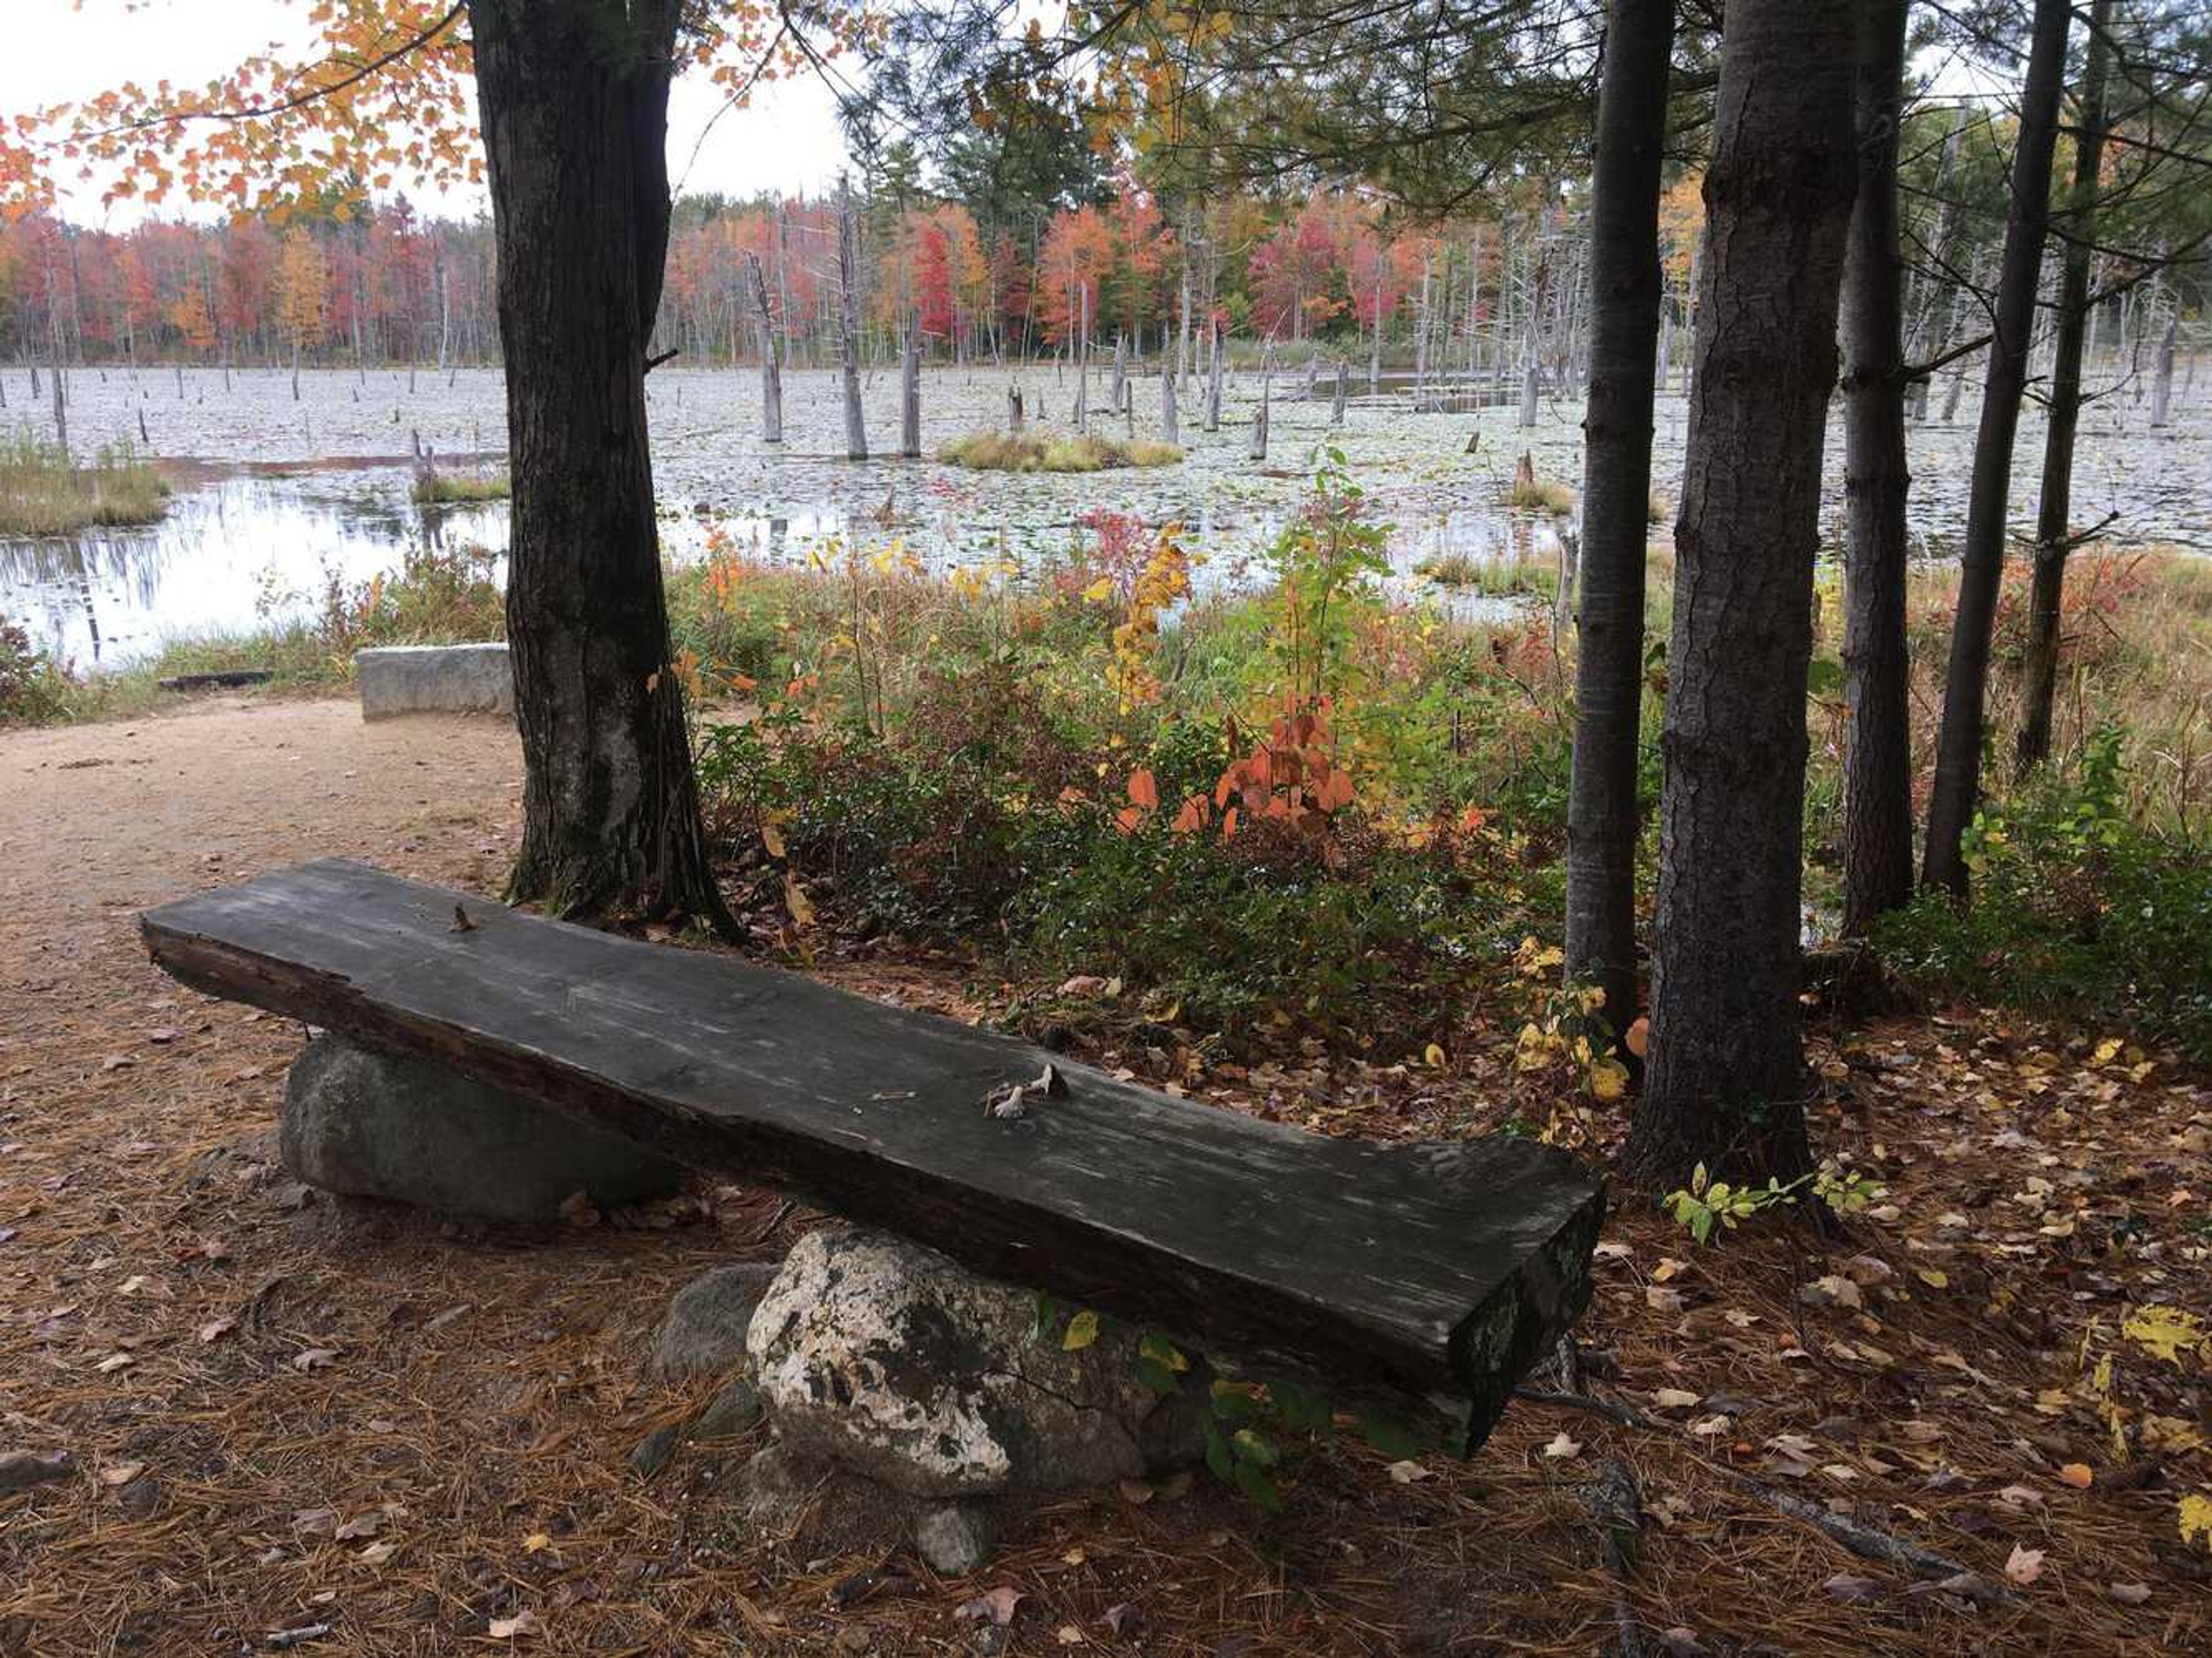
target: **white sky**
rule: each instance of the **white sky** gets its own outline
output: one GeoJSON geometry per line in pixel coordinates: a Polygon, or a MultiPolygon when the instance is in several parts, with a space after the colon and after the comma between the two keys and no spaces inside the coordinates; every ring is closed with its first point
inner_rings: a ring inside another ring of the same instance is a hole
{"type": "MultiPolygon", "coordinates": [[[[149,84],[164,76],[178,86],[197,86],[273,42],[303,40],[303,0],[142,0],[135,10],[128,0],[0,0],[7,21],[7,49],[0,53],[0,119],[56,101],[83,96],[126,80],[149,84]]],[[[702,76],[679,77],[672,99],[669,150],[672,176],[684,176],[686,190],[743,195],[763,190],[822,191],[831,186],[846,155],[830,94],[811,75],[765,87],[751,103],[714,120],[721,98],[702,76]]],[[[143,208],[102,209],[97,181],[64,196],[63,212],[72,220],[122,228],[146,216],[143,208]]],[[[438,197],[410,190],[416,203],[434,211],[466,216],[486,207],[479,192],[438,197]]]]}

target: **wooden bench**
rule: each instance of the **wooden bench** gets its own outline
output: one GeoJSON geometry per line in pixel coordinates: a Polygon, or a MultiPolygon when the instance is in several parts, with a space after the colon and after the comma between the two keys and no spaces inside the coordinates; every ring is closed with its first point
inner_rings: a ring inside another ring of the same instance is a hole
{"type": "Polygon", "coordinates": [[[716,954],[646,944],[541,918],[343,861],[316,862],[149,910],[141,926],[154,961],[189,986],[324,1027],[376,1049],[430,1062],[649,1145],[690,1166],[787,1188],[859,1221],[900,1232],[989,1276],[1037,1288],[1241,1363],[1249,1375],[1322,1382],[1334,1400],[1395,1409],[1464,1455],[1488,1435],[1517,1379],[1584,1309],[1602,1199],[1597,1183],[1565,1152],[1519,1139],[1412,1145],[1324,1138],[1164,1096],[990,1031],[873,1002],[805,977],[716,954]],[[1037,1077],[1050,1062],[1066,1085],[1010,1117],[986,1107],[993,1090],[1037,1077]]]}

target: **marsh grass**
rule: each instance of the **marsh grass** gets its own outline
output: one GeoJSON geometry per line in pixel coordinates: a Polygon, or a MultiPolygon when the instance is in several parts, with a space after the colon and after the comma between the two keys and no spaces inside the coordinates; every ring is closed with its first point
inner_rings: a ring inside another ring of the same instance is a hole
{"type": "Polygon", "coordinates": [[[475,504],[508,499],[512,491],[507,473],[487,474],[441,473],[427,467],[417,471],[410,492],[416,505],[475,504]]]}
{"type": "Polygon", "coordinates": [[[1509,497],[1510,504],[1516,508],[1540,512],[1555,516],[1564,516],[1574,511],[1577,497],[1574,489],[1563,482],[1534,477],[1519,477],[1515,481],[1509,497]]]}
{"type": "Polygon", "coordinates": [[[1017,434],[987,431],[966,434],[943,446],[939,459],[970,470],[1024,472],[1084,473],[1121,468],[1150,468],[1177,464],[1183,459],[1182,449],[1158,442],[1120,440],[1095,434],[1017,434]]]}
{"type": "Polygon", "coordinates": [[[1482,557],[1462,552],[1449,552],[1435,556],[1417,567],[1417,573],[1442,587],[1465,593],[1477,593],[1489,597],[1550,596],[1557,592],[1558,573],[1556,560],[1525,557],[1482,557]]]}
{"type": "Polygon", "coordinates": [[[94,527],[146,525],[159,520],[166,508],[169,491],[151,465],[141,459],[128,445],[101,447],[88,463],[78,464],[63,449],[22,432],[0,449],[0,535],[27,537],[64,536],[94,527]]]}

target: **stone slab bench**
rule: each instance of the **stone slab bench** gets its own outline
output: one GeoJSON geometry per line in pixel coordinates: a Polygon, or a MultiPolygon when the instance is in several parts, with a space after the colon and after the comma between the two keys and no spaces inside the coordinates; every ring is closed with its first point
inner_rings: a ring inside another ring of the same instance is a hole
{"type": "Polygon", "coordinates": [[[502,642],[460,645],[373,647],[356,653],[355,665],[363,719],[376,720],[419,713],[489,713],[513,716],[514,695],[507,646],[502,642]]]}
{"type": "Polygon", "coordinates": [[[1602,1198],[1598,1183],[1566,1153],[1517,1138],[1415,1145],[1326,1138],[1165,1096],[991,1031],[862,999],[808,978],[721,955],[634,941],[334,860],[308,864],[147,911],[141,931],[154,961],[188,986],[319,1025],[366,1047],[452,1072],[619,1134],[688,1166],[790,1189],[861,1223],[902,1234],[986,1276],[1037,1288],[1268,1376],[1320,1384],[1339,1405],[1387,1407],[1463,1455],[1487,1436],[1518,1379],[1586,1307],[1602,1198]],[[989,1108],[999,1090],[1037,1078],[1050,1064],[1064,1085],[1032,1095],[1017,1116],[989,1108]]]}

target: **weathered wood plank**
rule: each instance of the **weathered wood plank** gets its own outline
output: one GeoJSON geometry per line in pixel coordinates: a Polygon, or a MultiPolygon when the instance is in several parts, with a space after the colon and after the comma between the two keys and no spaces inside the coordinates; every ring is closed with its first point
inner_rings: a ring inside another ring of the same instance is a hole
{"type": "Polygon", "coordinates": [[[1197,1349],[1327,1381],[1338,1400],[1411,1401],[1463,1452],[1481,1442],[1521,1372],[1584,1307],[1601,1198],[1595,1182],[1564,1152],[1514,1139],[1413,1145],[1328,1139],[1177,1100],[1058,1060],[1068,1090],[1013,1121],[987,1114],[987,1093],[1036,1075],[1051,1055],[1012,1038],[860,998],[801,976],[717,955],[645,944],[539,918],[346,862],[325,860],[158,908],[141,919],[153,959],[185,983],[452,1068],[651,1145],[690,1164],[793,1188],[856,1219],[898,1230],[981,1270],[1170,1333],[1197,1349]],[[457,902],[475,925],[455,928],[457,902]]]}

